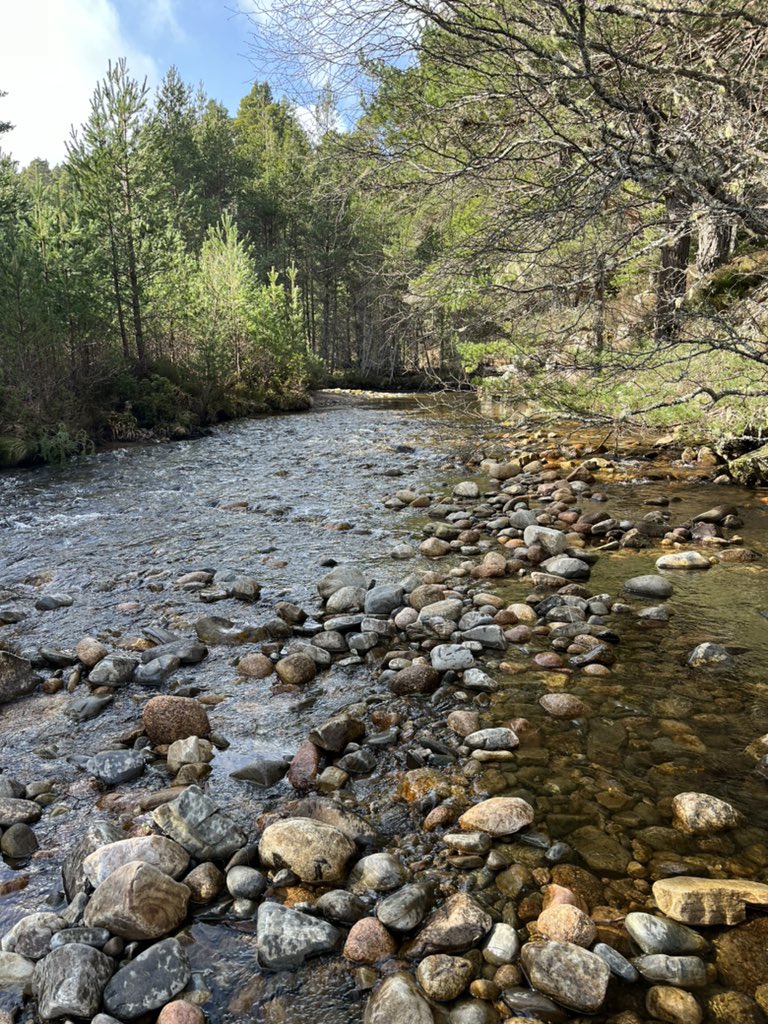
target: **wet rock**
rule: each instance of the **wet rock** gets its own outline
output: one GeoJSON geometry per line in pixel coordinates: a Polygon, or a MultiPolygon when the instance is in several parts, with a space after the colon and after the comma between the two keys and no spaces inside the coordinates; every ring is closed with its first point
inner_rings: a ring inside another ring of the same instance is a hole
{"type": "Polygon", "coordinates": [[[131,679],[138,663],[137,659],[116,655],[110,655],[99,661],[89,674],[89,682],[94,685],[101,685],[115,688],[125,686],[131,679]]]}
{"type": "Polygon", "coordinates": [[[18,823],[28,824],[36,822],[41,817],[41,809],[40,804],[30,800],[7,797],[0,797],[0,827],[5,828],[18,823]]]}
{"type": "Polygon", "coordinates": [[[512,986],[508,987],[502,992],[502,997],[505,1004],[513,1013],[514,1017],[523,1017],[553,1024],[563,1024],[567,1019],[567,1015],[564,1010],[542,993],[519,987],[519,980],[512,986]]]}
{"type": "Polygon", "coordinates": [[[408,956],[417,959],[431,953],[461,953],[474,945],[492,928],[492,918],[471,897],[463,893],[458,893],[448,898],[441,908],[433,912],[408,949],[408,956]]]}
{"type": "Polygon", "coordinates": [[[743,992],[729,991],[714,994],[707,999],[708,1017],[717,1024],[764,1024],[765,1019],[760,1000],[752,997],[743,992]]]}
{"type": "Polygon", "coordinates": [[[326,606],[326,613],[332,615],[340,614],[350,612],[357,612],[363,609],[366,593],[364,588],[352,587],[342,587],[337,590],[327,599],[326,606]]]}
{"type": "Polygon", "coordinates": [[[160,645],[143,652],[141,658],[142,664],[148,664],[157,659],[170,656],[178,659],[182,665],[192,665],[200,663],[208,654],[207,648],[202,644],[192,640],[178,639],[160,645]]]}
{"type": "Polygon", "coordinates": [[[65,715],[75,721],[80,722],[92,720],[104,711],[113,702],[114,698],[112,695],[94,696],[75,698],[65,710],[65,715]]]}
{"type": "Polygon", "coordinates": [[[33,691],[39,681],[37,675],[33,672],[31,663],[6,651],[0,651],[0,704],[6,703],[33,691]]]}
{"type": "Polygon", "coordinates": [[[343,950],[343,954],[346,958],[355,962],[373,964],[385,958],[393,956],[397,949],[397,943],[377,918],[365,917],[353,924],[343,950]]]}
{"type": "Polygon", "coordinates": [[[22,918],[5,934],[0,942],[0,947],[4,952],[15,953],[33,960],[39,960],[48,953],[52,936],[66,926],[65,920],[59,915],[49,912],[35,912],[22,918]]]}
{"type": "Polygon", "coordinates": [[[699,1004],[692,994],[675,987],[667,986],[653,986],[647,991],[645,1004],[646,1009],[652,1018],[672,1024],[701,1024],[703,1013],[699,1004]]]}
{"type": "Polygon", "coordinates": [[[101,950],[108,943],[111,937],[108,929],[96,928],[89,928],[80,926],[67,928],[53,935],[50,942],[50,948],[54,949],[71,943],[81,943],[101,950]]]}
{"type": "Polygon", "coordinates": [[[587,717],[591,714],[591,710],[586,704],[573,694],[560,692],[546,694],[540,698],[539,703],[547,712],[557,718],[574,719],[587,717]]]}
{"type": "Polygon", "coordinates": [[[432,907],[433,899],[433,891],[430,885],[423,883],[415,883],[406,886],[379,901],[376,910],[377,917],[386,927],[399,932],[408,932],[417,927],[424,919],[432,907]]]}
{"type": "Polygon", "coordinates": [[[344,587],[351,587],[366,590],[369,580],[361,571],[353,567],[344,565],[337,565],[318,582],[317,589],[321,597],[326,600],[334,593],[344,587]]]}
{"type": "Polygon", "coordinates": [[[589,578],[591,573],[590,567],[585,561],[565,555],[559,555],[541,562],[541,567],[550,575],[571,580],[585,580],[589,578]]]}
{"type": "Polygon", "coordinates": [[[158,688],[180,667],[181,661],[176,655],[166,654],[158,657],[145,664],[139,665],[135,670],[133,679],[135,684],[147,688],[158,688]]]}
{"type": "Polygon", "coordinates": [[[672,584],[661,576],[653,575],[643,575],[627,580],[624,585],[624,591],[639,596],[656,600],[665,599],[671,596],[673,589],[672,584]]]}
{"type": "Polygon", "coordinates": [[[594,826],[586,826],[573,832],[569,838],[571,844],[585,861],[589,867],[598,872],[620,875],[624,874],[629,863],[632,858],[630,852],[623,847],[616,839],[594,826]]]}
{"type": "Polygon", "coordinates": [[[759,917],[752,921],[717,935],[714,940],[718,978],[721,983],[738,989],[752,992],[768,978],[768,917],[759,917]]]}
{"type": "Polygon", "coordinates": [[[466,988],[472,978],[474,971],[470,961],[460,957],[455,957],[444,954],[434,954],[423,959],[417,968],[416,977],[421,987],[429,998],[439,1002],[446,1002],[457,998],[466,988]]]}
{"type": "Polygon", "coordinates": [[[88,855],[83,862],[83,874],[94,887],[98,886],[116,870],[133,861],[142,861],[176,880],[183,875],[189,864],[189,856],[184,848],[174,841],[162,836],[154,835],[146,835],[124,839],[105,845],[88,855]]]}
{"type": "Polygon", "coordinates": [[[164,1005],[185,988],[192,973],[186,953],[180,942],[174,938],[168,938],[151,946],[119,970],[107,984],[103,1000],[105,1009],[120,1020],[132,1020],[164,1005]]]}
{"type": "Polygon", "coordinates": [[[172,1001],[163,1007],[157,1019],[157,1024],[205,1024],[205,1015],[199,1007],[182,999],[172,1001]]]}
{"type": "Polygon", "coordinates": [[[694,648],[690,653],[688,659],[688,666],[695,667],[726,668],[733,665],[734,659],[723,645],[710,642],[705,642],[694,648]]]}
{"type": "Polygon", "coordinates": [[[517,958],[521,947],[516,931],[511,925],[504,923],[496,923],[493,927],[482,948],[483,957],[486,962],[496,966],[513,963],[517,958]]]}
{"type": "Polygon", "coordinates": [[[591,918],[578,907],[567,904],[555,904],[542,911],[536,922],[536,931],[544,938],[561,942],[573,943],[578,946],[587,947],[591,946],[597,937],[597,929],[591,918]]]}
{"type": "Polygon", "coordinates": [[[672,956],[664,954],[647,954],[633,959],[633,964],[645,979],[654,982],[658,982],[686,989],[703,987],[707,983],[705,963],[697,956],[672,956]]]}
{"type": "Polygon", "coordinates": [[[358,897],[344,890],[332,890],[319,897],[315,904],[315,911],[327,919],[338,924],[351,925],[367,915],[369,911],[365,903],[358,897]]]}
{"type": "Polygon", "coordinates": [[[496,690],[496,685],[492,677],[480,669],[476,668],[471,668],[466,670],[462,678],[462,689],[489,693],[496,690]]]}
{"type": "Polygon", "coordinates": [[[471,750],[494,751],[510,751],[519,746],[519,740],[517,734],[511,729],[498,727],[479,730],[465,737],[465,743],[471,750]]]}
{"type": "Polygon", "coordinates": [[[332,925],[276,903],[263,903],[258,909],[256,941],[260,963],[265,967],[275,970],[290,970],[301,966],[309,957],[330,951],[336,947],[342,934],[332,925]]]}
{"type": "Polygon", "coordinates": [[[184,877],[183,881],[190,891],[190,901],[195,904],[208,904],[218,897],[225,887],[225,876],[212,862],[208,861],[200,864],[191,871],[184,877]]]}
{"type": "Polygon", "coordinates": [[[454,486],[453,491],[454,497],[469,498],[478,498],[480,494],[480,490],[478,484],[473,481],[462,481],[454,486]]]}
{"type": "Polygon", "coordinates": [[[252,653],[246,655],[238,661],[237,667],[237,671],[239,675],[249,678],[262,679],[269,677],[274,671],[274,666],[271,660],[263,654],[257,653],[252,653]]]}
{"type": "Polygon", "coordinates": [[[419,992],[411,976],[403,972],[386,977],[368,1000],[363,1019],[363,1024],[434,1024],[434,1017],[429,1004],[419,992]]]}
{"type": "Polygon", "coordinates": [[[545,941],[529,943],[524,946],[521,954],[523,964],[532,986],[566,1007],[583,1013],[595,1013],[604,1001],[611,971],[603,960],[579,946],[564,942],[545,941]]]}
{"type": "Polygon", "coordinates": [[[451,553],[452,549],[449,542],[433,536],[427,539],[419,544],[419,551],[424,557],[432,559],[442,558],[451,553]]]}
{"type": "Polygon", "coordinates": [[[291,761],[288,771],[288,780],[295,790],[301,792],[307,791],[315,787],[320,769],[321,755],[317,746],[307,739],[299,747],[291,761]]]}
{"type": "Polygon", "coordinates": [[[317,674],[317,667],[312,658],[305,654],[297,653],[281,659],[275,664],[275,671],[282,682],[291,685],[305,685],[313,680],[317,674]]]}
{"type": "Polygon", "coordinates": [[[458,710],[450,712],[447,719],[447,724],[449,728],[460,736],[465,737],[479,730],[480,718],[478,711],[458,710]]]}
{"type": "Polygon", "coordinates": [[[60,592],[58,593],[51,593],[45,594],[35,602],[35,609],[41,611],[55,610],[59,608],[72,606],[74,600],[70,595],[60,592]]]}
{"type": "Polygon", "coordinates": [[[367,855],[357,862],[352,871],[349,881],[350,888],[355,892],[361,893],[370,891],[379,892],[388,892],[401,886],[408,880],[408,873],[398,858],[392,854],[384,852],[367,855]]]}
{"type": "Polygon", "coordinates": [[[14,952],[0,951],[0,990],[7,992],[20,992],[24,994],[30,994],[35,963],[34,961],[14,952]]]}
{"type": "Polygon", "coordinates": [[[365,595],[364,610],[367,615],[389,615],[404,603],[404,593],[402,587],[384,584],[372,587],[365,595]]]}
{"type": "Polygon", "coordinates": [[[4,855],[12,859],[22,859],[30,856],[38,849],[39,845],[34,832],[27,824],[16,823],[3,832],[0,842],[0,849],[4,855]]]}
{"type": "Polygon", "coordinates": [[[612,974],[622,980],[632,984],[639,980],[640,975],[636,968],[620,953],[611,946],[600,942],[594,945],[592,952],[599,956],[608,966],[612,974]]]}
{"type": "Polygon", "coordinates": [[[284,777],[289,766],[289,761],[265,757],[242,767],[231,773],[230,778],[246,781],[269,788],[277,783],[284,777]]]}
{"type": "Polygon", "coordinates": [[[139,861],[132,861],[113,871],[95,890],[82,918],[87,927],[105,927],[113,934],[131,940],[155,939],[167,934],[179,926],[185,917],[190,893],[187,887],[174,881],[167,875],[150,864],[139,861]]]}
{"type": "Polygon", "coordinates": [[[657,881],[653,884],[653,895],[660,911],[674,920],[690,925],[737,924],[745,920],[747,904],[768,907],[768,885],[743,879],[728,880],[678,876],[657,881]]]}
{"type": "Polygon", "coordinates": [[[428,665],[413,665],[402,669],[390,680],[389,687],[392,692],[399,696],[414,694],[433,693],[438,688],[440,681],[439,671],[428,665]]]}
{"type": "Polygon", "coordinates": [[[695,516],[693,520],[694,523],[710,523],[717,524],[721,523],[730,516],[738,516],[738,509],[732,505],[718,505],[702,513],[695,516]]]}
{"type": "Polygon", "coordinates": [[[555,556],[563,554],[566,548],[565,534],[560,531],[537,525],[531,525],[524,529],[523,538],[525,545],[529,547],[534,544],[538,544],[549,556],[555,556]]]}
{"type": "Polygon", "coordinates": [[[631,937],[644,953],[688,954],[705,952],[709,947],[709,943],[698,933],[672,920],[640,912],[632,912],[626,916],[624,924],[631,937]]]}
{"type": "Polygon", "coordinates": [[[166,757],[167,761],[167,767],[170,773],[175,775],[183,765],[207,763],[213,759],[213,745],[207,740],[194,735],[176,741],[169,746],[166,757]]]}
{"type": "Polygon", "coordinates": [[[103,821],[97,821],[88,826],[85,833],[66,856],[62,865],[62,876],[66,895],[69,900],[74,899],[75,895],[83,889],[87,880],[84,868],[84,863],[89,854],[106,845],[122,839],[124,834],[110,823],[103,821]]]}
{"type": "Polygon", "coordinates": [[[178,740],[193,736],[207,737],[211,730],[208,716],[204,708],[196,701],[190,698],[165,695],[160,695],[150,699],[145,706],[142,715],[142,724],[153,745],[171,744],[178,740]]]}
{"type": "Polygon", "coordinates": [[[196,786],[191,786],[174,800],[159,807],[153,812],[154,821],[164,833],[174,840],[198,860],[225,860],[246,843],[246,836],[216,804],[196,786]]]}
{"type": "Polygon", "coordinates": [[[267,880],[263,874],[255,868],[243,865],[237,865],[229,869],[226,876],[226,888],[235,899],[257,900],[267,887],[267,880]]]}
{"type": "Polygon", "coordinates": [[[673,817],[673,827],[688,835],[706,835],[735,828],[744,823],[744,816],[727,802],[703,793],[687,792],[676,795],[672,801],[673,817]]]}
{"type": "Polygon", "coordinates": [[[311,883],[340,882],[344,879],[347,866],[355,851],[354,843],[336,828],[308,818],[293,818],[273,823],[266,828],[259,843],[260,858],[267,867],[278,869],[288,868],[303,881],[311,883]]]}
{"type": "MultiPolygon", "coordinates": [[[[212,616],[199,618],[195,624],[195,631],[199,640],[204,644],[213,645],[237,645],[245,643],[258,643],[267,639],[267,631],[262,627],[236,625],[230,620],[222,617],[212,616]]],[[[220,596],[226,596],[226,590],[220,596]]]]}
{"type": "Polygon", "coordinates": [[[478,998],[470,998],[457,1001],[451,1008],[448,1018],[449,1024],[499,1024],[500,1017],[495,1007],[490,1003],[478,998]]]}
{"type": "Polygon", "coordinates": [[[470,650],[464,646],[453,644],[443,644],[435,647],[431,650],[430,655],[432,666],[437,672],[454,671],[460,671],[472,668],[475,662],[474,656],[470,650]]]}
{"type": "Polygon", "coordinates": [[[656,562],[656,569],[695,570],[709,569],[712,566],[708,559],[699,552],[695,551],[685,551],[683,552],[674,552],[663,555],[656,562]]]}
{"type": "Polygon", "coordinates": [[[113,963],[111,959],[91,946],[77,943],[71,943],[54,950],[36,965],[32,982],[33,992],[37,999],[39,1015],[46,1021],[70,1015],[78,1017],[92,1017],[98,1010],[101,1003],[102,993],[113,972],[113,963]]]}
{"type": "Polygon", "coordinates": [[[87,760],[85,765],[86,771],[107,786],[112,786],[133,780],[143,773],[145,766],[144,756],[138,751],[130,750],[106,750],[98,753],[87,760]]]}
{"type": "Polygon", "coordinates": [[[482,625],[466,630],[462,634],[464,640],[480,643],[483,647],[493,650],[506,650],[507,644],[503,631],[500,626],[494,625],[482,625]]]}
{"type": "Polygon", "coordinates": [[[334,716],[310,731],[309,738],[315,745],[326,751],[337,752],[344,750],[348,743],[361,739],[365,734],[365,725],[359,718],[346,714],[340,714],[334,716]]]}
{"type": "Polygon", "coordinates": [[[518,798],[494,797],[477,804],[464,813],[459,819],[459,826],[466,831],[478,831],[485,832],[493,836],[501,836],[514,834],[532,822],[534,818],[533,808],[525,801],[518,798]]]}

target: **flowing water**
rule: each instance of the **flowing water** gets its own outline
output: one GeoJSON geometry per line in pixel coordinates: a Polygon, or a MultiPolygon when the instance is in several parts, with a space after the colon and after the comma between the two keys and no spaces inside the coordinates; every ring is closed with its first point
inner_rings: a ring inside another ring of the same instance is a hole
{"type": "MultiPolygon", "coordinates": [[[[326,400],[310,413],[235,423],[193,441],[108,451],[60,469],[43,469],[0,475],[0,604],[30,612],[19,624],[0,626],[0,640],[24,654],[44,645],[69,649],[85,634],[124,644],[154,625],[191,637],[194,620],[207,613],[257,625],[282,598],[318,610],[314,587],[328,558],[361,566],[381,581],[399,579],[419,562],[393,563],[387,553],[420,523],[411,510],[395,513],[383,509],[383,500],[402,486],[436,494],[466,475],[457,457],[499,447],[500,431],[466,406],[402,399],[326,400]],[[264,589],[258,605],[224,601],[209,608],[172,585],[177,576],[197,568],[230,569],[257,577],[264,589]],[[72,606],[42,613],[31,610],[41,594],[61,592],[73,597],[72,606]]],[[[766,784],[743,749],[768,727],[768,575],[763,561],[716,565],[706,573],[677,573],[669,624],[642,624],[632,615],[613,617],[611,624],[621,635],[618,660],[610,677],[566,676],[530,668],[537,646],[510,647],[504,658],[515,668],[481,710],[484,726],[526,716],[538,732],[513,765],[487,768],[472,783],[476,796],[503,793],[526,796],[536,809],[536,825],[554,841],[592,824],[629,843],[656,824],[669,825],[668,798],[685,789],[713,793],[738,805],[750,822],[738,837],[682,844],[677,851],[688,873],[735,873],[765,880],[768,867],[766,784]],[[542,693],[559,688],[578,694],[594,710],[592,719],[564,723],[546,715],[537,703],[542,693]],[[715,673],[687,668],[686,654],[703,639],[724,643],[734,651],[734,668],[715,673]]],[[[94,753],[137,723],[142,700],[152,694],[119,691],[107,713],[74,729],[64,712],[72,696],[64,690],[0,706],[0,768],[24,783],[50,779],[58,799],[36,828],[42,853],[23,866],[0,863],[0,884],[25,876],[26,888],[0,898],[0,933],[25,913],[57,904],[60,858],[100,807],[114,820],[116,812],[77,767],[77,756],[94,753]]],[[[210,711],[215,729],[231,743],[215,757],[207,792],[251,831],[257,815],[294,795],[285,782],[266,795],[228,777],[229,773],[263,753],[291,755],[312,726],[353,701],[384,695],[367,667],[333,668],[300,695],[272,693],[271,683],[238,680],[232,666],[241,649],[217,647],[205,662],[174,675],[172,688],[187,685],[221,699],[210,711]]],[[[243,1020],[354,1024],[366,998],[339,957],[295,972],[259,973],[250,921],[220,923],[201,914],[189,932],[196,987],[212,994],[206,1008],[211,1022],[243,1020]]],[[[704,483],[693,473],[627,457],[613,478],[601,486],[613,516],[639,519],[643,500],[665,494],[674,524],[721,502],[739,505],[745,545],[768,554],[768,511],[765,494],[704,483]]],[[[620,596],[624,579],[652,570],[659,550],[604,553],[593,570],[591,590],[620,596]]],[[[645,864],[634,879],[617,877],[607,884],[605,902],[625,909],[650,891],[648,879],[681,867],[658,864],[642,839],[632,850],[645,864]]],[[[351,788],[362,808],[387,806],[405,762],[401,752],[391,751],[373,778],[354,781],[351,788]]],[[[391,814],[390,843],[413,859],[433,853],[437,836],[421,836],[407,818],[391,814]]],[[[120,793],[168,785],[164,770],[153,768],[120,793]]],[[[524,600],[531,583],[513,580],[492,583],[510,601],[524,600]]],[[[414,710],[416,727],[426,728],[450,707],[414,710]]],[[[459,886],[487,890],[488,879],[467,871],[459,886]]],[[[518,859],[541,868],[544,852],[528,847],[518,859]]],[[[144,821],[122,808],[126,825],[144,821]]]]}

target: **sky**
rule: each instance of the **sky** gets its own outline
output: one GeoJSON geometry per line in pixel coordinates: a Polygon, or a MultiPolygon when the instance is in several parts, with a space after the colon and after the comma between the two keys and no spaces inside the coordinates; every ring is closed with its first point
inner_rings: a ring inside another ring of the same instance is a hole
{"type": "Polygon", "coordinates": [[[248,20],[237,8],[244,0],[0,0],[0,90],[8,94],[0,99],[0,120],[14,123],[14,129],[0,137],[0,148],[24,166],[37,156],[54,164],[62,161],[72,126],[78,127],[88,118],[90,99],[97,82],[104,76],[109,61],[126,56],[132,76],[156,86],[172,63],[176,65],[184,81],[194,85],[202,81],[208,96],[225,104],[234,115],[240,100],[259,76],[248,56],[248,20]]]}

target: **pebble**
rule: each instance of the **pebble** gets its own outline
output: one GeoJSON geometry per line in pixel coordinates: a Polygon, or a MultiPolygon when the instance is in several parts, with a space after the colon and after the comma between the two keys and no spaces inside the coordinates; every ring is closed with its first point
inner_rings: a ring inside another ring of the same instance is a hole
{"type": "Polygon", "coordinates": [[[376,910],[377,917],[387,928],[401,932],[409,932],[418,926],[424,919],[432,907],[433,899],[432,887],[424,883],[414,883],[408,885],[379,901],[376,910]]]}
{"type": "Polygon", "coordinates": [[[643,977],[652,982],[658,982],[686,989],[704,987],[707,982],[705,963],[697,956],[672,956],[664,954],[647,954],[636,958],[632,962],[643,977]]]}
{"type": "Polygon", "coordinates": [[[705,952],[709,947],[707,940],[696,932],[672,920],[640,912],[633,912],[626,916],[624,924],[631,937],[644,953],[664,953],[674,955],[705,952]]]}
{"type": "Polygon", "coordinates": [[[703,1011],[696,999],[691,993],[671,986],[657,986],[650,987],[647,993],[645,1003],[646,1009],[652,1018],[672,1024],[701,1024],[703,1017],[703,1011]]]}
{"type": "Polygon", "coordinates": [[[163,1007],[157,1019],[157,1024],[205,1024],[205,1016],[202,1010],[197,1006],[184,1000],[174,1000],[163,1007]]]}
{"type": "Polygon", "coordinates": [[[394,955],[397,949],[397,943],[380,921],[372,917],[363,917],[353,924],[348,935],[342,954],[348,959],[354,962],[372,964],[394,955]]]}
{"type": "Polygon", "coordinates": [[[193,736],[207,737],[211,730],[208,716],[204,708],[195,700],[190,698],[166,695],[158,695],[148,701],[142,713],[142,724],[153,745],[171,744],[178,740],[193,736]]]}

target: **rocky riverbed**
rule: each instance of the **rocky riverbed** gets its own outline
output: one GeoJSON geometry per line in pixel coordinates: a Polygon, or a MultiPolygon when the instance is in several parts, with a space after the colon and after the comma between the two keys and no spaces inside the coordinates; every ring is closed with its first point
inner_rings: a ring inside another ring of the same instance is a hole
{"type": "Polygon", "coordinates": [[[706,451],[606,452],[591,438],[529,427],[504,432],[457,413],[391,403],[338,403],[304,416],[237,425],[194,443],[100,455],[68,474],[45,471],[5,478],[0,591],[0,850],[0,1020],[158,1021],[490,1024],[508,1018],[697,1024],[703,1020],[760,1024],[768,1013],[768,759],[766,509],[760,493],[735,488],[706,451]]]}

